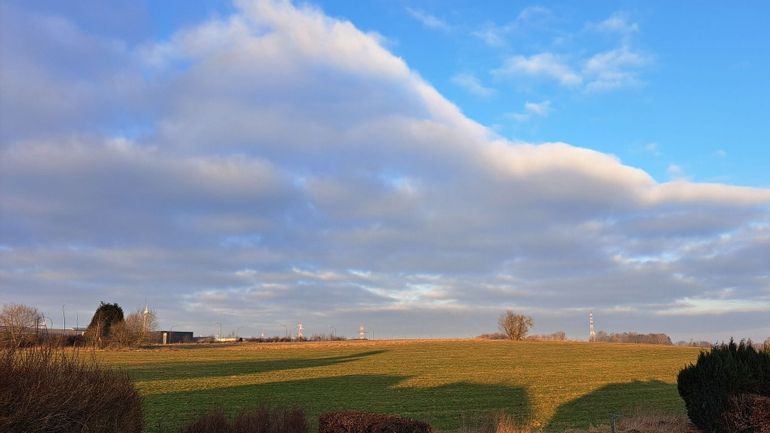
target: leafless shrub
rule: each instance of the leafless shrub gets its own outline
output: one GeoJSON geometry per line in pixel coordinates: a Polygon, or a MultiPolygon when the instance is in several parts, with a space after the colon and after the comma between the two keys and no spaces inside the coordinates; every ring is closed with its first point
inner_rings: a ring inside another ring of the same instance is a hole
{"type": "Polygon", "coordinates": [[[143,344],[149,343],[153,334],[157,328],[157,317],[154,311],[150,310],[139,310],[129,314],[124,320],[113,325],[111,332],[111,344],[115,346],[124,347],[134,347],[143,344]]]}
{"type": "MultiPolygon", "coordinates": [[[[701,433],[692,424],[686,416],[655,413],[646,413],[638,410],[635,414],[628,416],[621,417],[617,419],[615,431],[618,433],[701,433]]],[[[569,430],[564,433],[608,433],[612,431],[609,423],[596,426],[592,426],[585,430],[569,430]]]]}
{"type": "Polygon", "coordinates": [[[0,349],[0,431],[10,433],[133,433],[143,431],[143,422],[141,398],[126,374],[104,368],[91,359],[83,360],[76,352],[48,345],[24,349],[14,348],[0,349]]]}
{"type": "Polygon", "coordinates": [[[181,428],[180,433],[307,433],[309,427],[304,412],[300,409],[271,409],[264,406],[253,410],[241,412],[231,420],[220,410],[207,413],[181,428]]]}
{"type": "Polygon", "coordinates": [[[363,412],[343,411],[341,412],[330,412],[323,414],[319,417],[319,433],[433,433],[432,427],[428,424],[424,422],[391,415],[363,412]]]}
{"type": "Polygon", "coordinates": [[[753,394],[738,394],[730,397],[727,411],[723,415],[723,423],[728,431],[759,433],[770,433],[770,397],[753,394]]]}
{"type": "Polygon", "coordinates": [[[16,304],[4,305],[0,313],[0,345],[18,347],[36,343],[39,338],[39,334],[40,328],[43,322],[43,315],[36,308],[24,305],[16,304]]]}

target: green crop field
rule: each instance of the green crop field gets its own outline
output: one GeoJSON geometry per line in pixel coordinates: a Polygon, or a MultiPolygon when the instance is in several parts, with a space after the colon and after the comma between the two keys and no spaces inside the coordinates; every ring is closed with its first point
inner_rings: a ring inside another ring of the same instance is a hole
{"type": "Polygon", "coordinates": [[[266,403],[275,406],[299,406],[305,409],[313,422],[321,412],[337,409],[352,409],[399,414],[427,421],[442,430],[456,429],[463,423],[488,413],[505,411],[521,421],[553,431],[607,422],[611,415],[631,413],[636,410],[681,414],[685,409],[676,391],[676,373],[686,364],[695,361],[698,349],[644,345],[458,340],[421,340],[417,341],[357,341],[328,343],[250,344],[227,346],[202,345],[117,352],[99,352],[98,356],[107,363],[128,370],[145,398],[145,412],[150,432],[160,425],[172,427],[206,410],[219,407],[232,412],[266,403]]]}

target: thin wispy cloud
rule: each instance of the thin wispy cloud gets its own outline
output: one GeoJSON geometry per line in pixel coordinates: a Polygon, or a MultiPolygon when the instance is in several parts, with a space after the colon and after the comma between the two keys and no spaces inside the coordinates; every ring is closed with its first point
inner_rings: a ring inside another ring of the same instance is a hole
{"type": "Polygon", "coordinates": [[[617,13],[601,22],[588,24],[587,28],[595,32],[609,33],[620,37],[619,45],[615,48],[589,54],[581,53],[562,53],[547,51],[529,55],[514,55],[506,57],[501,65],[489,72],[497,78],[530,78],[555,82],[564,87],[581,90],[590,93],[606,92],[624,88],[639,86],[643,84],[641,73],[654,62],[654,56],[633,48],[631,37],[639,31],[639,25],[629,20],[628,15],[617,13]]]}
{"type": "Polygon", "coordinates": [[[451,26],[441,19],[422,10],[416,9],[410,7],[406,7],[407,14],[413,18],[429,29],[447,31],[451,29],[451,26]]]}
{"type": "Polygon", "coordinates": [[[551,102],[547,100],[538,103],[529,101],[524,104],[523,111],[519,112],[506,113],[506,116],[517,122],[524,122],[536,117],[547,117],[551,111],[551,102]]]}
{"type": "Polygon", "coordinates": [[[502,78],[514,76],[522,76],[541,77],[555,80],[560,84],[567,87],[578,86],[582,83],[583,79],[564,59],[551,53],[541,53],[530,56],[525,56],[519,55],[510,57],[498,68],[490,72],[493,76],[502,78]]]}
{"type": "Polygon", "coordinates": [[[642,146],[642,150],[656,157],[662,156],[662,152],[658,143],[654,142],[650,142],[648,143],[647,143],[642,146]]]}
{"type": "Polygon", "coordinates": [[[648,55],[635,51],[626,46],[595,54],[585,61],[583,68],[583,75],[586,79],[586,91],[606,91],[638,85],[642,82],[639,75],[640,70],[652,63],[652,57],[648,55]]]}
{"type": "Polygon", "coordinates": [[[471,32],[471,35],[483,41],[488,45],[494,47],[501,47],[506,45],[511,35],[521,32],[527,31],[531,26],[540,24],[548,19],[551,15],[551,11],[547,8],[540,6],[530,6],[521,10],[517,15],[515,19],[510,22],[500,25],[491,22],[487,23],[480,28],[471,32]]]}
{"type": "Polygon", "coordinates": [[[464,89],[473,95],[484,98],[488,98],[494,96],[496,92],[494,88],[485,86],[477,77],[472,74],[466,73],[460,73],[452,77],[451,82],[464,89]]]}
{"type": "Polygon", "coordinates": [[[609,91],[641,84],[640,70],[646,66],[652,63],[652,57],[632,50],[625,46],[619,48],[595,54],[588,58],[579,62],[570,62],[566,57],[547,52],[528,56],[517,55],[507,58],[500,67],[491,71],[492,76],[502,79],[520,77],[527,77],[539,79],[552,80],[567,88],[580,89],[590,92],[600,92],[609,91]]]}
{"type": "Polygon", "coordinates": [[[675,180],[681,180],[687,178],[684,170],[680,165],[672,163],[668,165],[667,169],[667,173],[670,179],[675,180]]]}
{"type": "Polygon", "coordinates": [[[596,23],[589,23],[586,27],[590,30],[599,32],[614,33],[620,34],[625,36],[629,36],[640,31],[638,23],[632,21],[627,13],[621,12],[616,12],[606,19],[596,23]]]}

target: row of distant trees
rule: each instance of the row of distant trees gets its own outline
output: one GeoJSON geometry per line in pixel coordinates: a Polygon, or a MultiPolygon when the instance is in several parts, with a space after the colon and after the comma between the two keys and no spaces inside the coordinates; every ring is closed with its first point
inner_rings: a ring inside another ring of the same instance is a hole
{"type": "Polygon", "coordinates": [[[82,336],[49,333],[45,323],[45,316],[35,307],[18,304],[5,305],[0,312],[0,344],[18,347],[27,346],[49,341],[55,337],[73,344],[80,342],[100,347],[111,346],[129,347],[152,341],[157,327],[157,317],[154,311],[148,310],[138,310],[125,316],[121,307],[116,303],[107,303],[101,302],[82,336]]]}
{"type": "MultiPolygon", "coordinates": [[[[479,338],[490,339],[529,340],[552,341],[562,341],[566,340],[566,334],[562,331],[544,335],[536,335],[528,336],[529,331],[534,324],[534,320],[529,316],[516,313],[511,310],[506,311],[498,317],[498,333],[482,334],[479,338]]],[[[631,343],[654,344],[673,345],[670,337],[662,333],[641,334],[636,332],[608,333],[600,330],[592,341],[598,342],[619,343],[631,343]]]]}
{"type": "Polygon", "coordinates": [[[629,343],[652,344],[673,345],[670,337],[663,333],[656,333],[642,334],[633,332],[613,333],[608,333],[604,331],[598,331],[593,341],[615,343],[629,343]]]}

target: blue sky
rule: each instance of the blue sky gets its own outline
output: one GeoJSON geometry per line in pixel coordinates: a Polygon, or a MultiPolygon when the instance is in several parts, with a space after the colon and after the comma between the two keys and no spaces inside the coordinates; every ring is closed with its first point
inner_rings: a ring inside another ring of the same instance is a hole
{"type": "Polygon", "coordinates": [[[743,7],[708,1],[705,6],[661,1],[647,2],[508,2],[359,2],[355,8],[345,1],[319,3],[327,13],[350,20],[363,30],[377,32],[387,39],[387,45],[473,119],[493,127],[508,138],[529,141],[563,141],[615,154],[628,164],[644,168],[661,182],[675,174],[706,182],[721,181],[744,185],[770,186],[770,162],[765,158],[770,144],[770,86],[765,78],[770,76],[770,61],[765,50],[770,37],[766,24],[770,9],[765,2],[748,2],[743,7]],[[495,77],[494,73],[509,57],[552,53],[575,70],[591,56],[625,48],[644,59],[638,64],[619,65],[621,72],[631,75],[611,89],[591,91],[584,86],[564,87],[553,79],[525,76],[495,77]],[[525,112],[526,102],[542,103],[550,102],[547,113],[530,115],[526,121],[517,121],[505,114],[525,112]],[[480,95],[458,85],[456,76],[473,76],[485,90],[480,95]]]}
{"type": "Polygon", "coordinates": [[[601,330],[666,332],[677,338],[765,338],[770,332],[770,169],[770,128],[767,5],[761,2],[734,5],[657,2],[462,2],[335,1],[300,3],[248,0],[237,2],[103,2],[5,1],[0,14],[0,284],[0,303],[30,303],[57,318],[62,305],[86,318],[100,300],[119,302],[130,310],[151,302],[164,325],[210,333],[218,321],[243,333],[282,333],[284,324],[303,321],[312,334],[334,328],[353,336],[362,322],[382,336],[469,336],[491,331],[502,307],[533,314],[537,333],[564,330],[574,338],[584,337],[587,312],[593,311],[601,330]]]}
{"type": "MultiPolygon", "coordinates": [[[[711,1],[697,7],[687,3],[618,1],[598,1],[578,5],[567,2],[556,2],[382,1],[309,1],[331,16],[350,21],[363,31],[379,33],[386,47],[400,57],[471,118],[494,129],[507,138],[532,142],[562,141],[616,155],[627,164],[643,168],[662,182],[678,175],[703,182],[723,182],[753,186],[770,186],[770,162],[764,157],[770,144],[770,87],[766,79],[770,72],[766,47],[770,37],[766,24],[770,8],[765,2],[747,2],[741,7],[711,1]],[[585,86],[559,86],[558,80],[534,76],[499,76],[494,73],[509,57],[551,53],[579,73],[580,68],[591,56],[625,48],[643,58],[639,63],[618,67],[630,77],[606,90],[587,90],[585,86]],[[526,103],[544,104],[539,113],[527,113],[526,103]]],[[[148,2],[91,2],[63,5],[58,2],[32,2],[27,8],[64,15],[95,33],[135,42],[167,39],[180,28],[233,13],[237,8],[229,1],[190,2],[180,1],[148,2]]]]}

